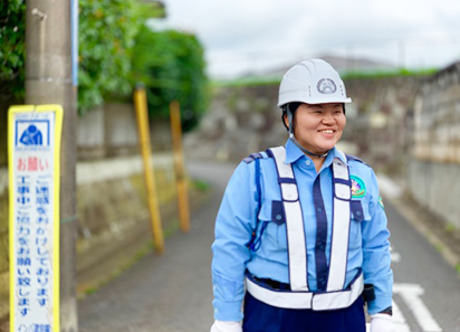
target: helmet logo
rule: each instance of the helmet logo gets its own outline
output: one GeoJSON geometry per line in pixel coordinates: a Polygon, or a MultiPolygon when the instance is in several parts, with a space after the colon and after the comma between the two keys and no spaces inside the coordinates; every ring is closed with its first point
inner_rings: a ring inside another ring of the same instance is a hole
{"type": "Polygon", "coordinates": [[[333,80],[328,78],[324,78],[320,80],[319,80],[317,84],[317,88],[320,93],[323,94],[331,94],[335,93],[337,89],[335,84],[333,80]]]}

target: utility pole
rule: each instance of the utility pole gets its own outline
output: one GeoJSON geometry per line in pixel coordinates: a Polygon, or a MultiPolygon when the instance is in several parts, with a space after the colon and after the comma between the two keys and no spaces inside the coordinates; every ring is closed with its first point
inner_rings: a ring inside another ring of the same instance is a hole
{"type": "Polygon", "coordinates": [[[76,228],[77,224],[76,207],[76,182],[75,177],[76,155],[76,106],[77,90],[75,76],[75,69],[72,65],[72,41],[75,41],[75,24],[72,31],[71,22],[75,22],[75,0],[66,1],[56,0],[26,0],[26,80],[25,84],[26,98],[26,104],[36,105],[41,104],[61,104],[64,110],[64,118],[61,144],[60,237],[60,330],[67,332],[78,332],[76,290],[76,228]]]}

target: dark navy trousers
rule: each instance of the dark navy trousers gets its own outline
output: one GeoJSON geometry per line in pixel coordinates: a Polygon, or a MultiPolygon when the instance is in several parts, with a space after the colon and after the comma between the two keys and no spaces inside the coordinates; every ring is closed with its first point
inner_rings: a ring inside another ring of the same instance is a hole
{"type": "Polygon", "coordinates": [[[361,296],[348,308],[328,311],[315,311],[307,309],[286,309],[274,307],[266,304],[256,299],[246,291],[244,306],[243,332],[247,332],[366,332],[365,323],[364,304],[361,296]]]}

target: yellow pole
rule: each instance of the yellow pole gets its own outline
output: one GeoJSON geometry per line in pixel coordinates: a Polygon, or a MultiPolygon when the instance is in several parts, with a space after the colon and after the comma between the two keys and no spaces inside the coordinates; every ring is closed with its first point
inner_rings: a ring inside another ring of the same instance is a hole
{"type": "Polygon", "coordinates": [[[158,252],[164,252],[164,242],[162,226],[156,190],[153,164],[151,161],[151,148],[149,127],[147,111],[147,99],[145,90],[143,86],[137,86],[134,94],[134,98],[137,120],[141,153],[143,158],[144,171],[147,191],[147,195],[152,227],[152,235],[154,240],[155,250],[158,252]]]}
{"type": "Polygon", "coordinates": [[[179,213],[180,227],[183,232],[187,232],[190,231],[190,223],[189,208],[187,186],[183,157],[180,112],[180,107],[178,101],[173,101],[170,105],[171,128],[175,170],[179,213]]]}

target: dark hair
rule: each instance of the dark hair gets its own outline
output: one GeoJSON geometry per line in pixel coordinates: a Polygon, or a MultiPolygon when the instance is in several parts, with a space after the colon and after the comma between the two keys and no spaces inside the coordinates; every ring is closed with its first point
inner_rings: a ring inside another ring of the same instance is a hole
{"type": "Polygon", "coordinates": [[[292,102],[282,106],[282,115],[281,117],[283,125],[285,126],[288,131],[289,131],[289,129],[284,120],[285,116],[287,116],[287,114],[288,108],[291,112],[293,117],[293,122],[294,120],[294,115],[299,106],[303,103],[299,102],[292,102]]]}

